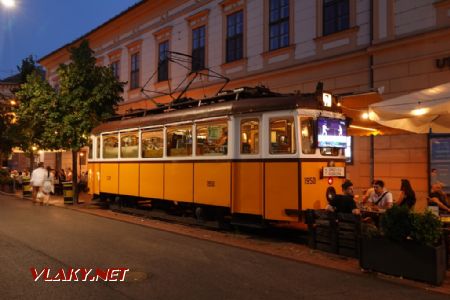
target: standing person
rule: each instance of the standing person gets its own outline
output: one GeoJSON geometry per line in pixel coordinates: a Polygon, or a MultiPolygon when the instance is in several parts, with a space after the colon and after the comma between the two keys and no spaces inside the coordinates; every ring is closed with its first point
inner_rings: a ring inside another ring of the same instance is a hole
{"type": "Polygon", "coordinates": [[[401,185],[400,189],[401,191],[398,200],[396,201],[396,205],[401,206],[406,206],[411,210],[413,206],[414,206],[416,202],[416,198],[415,193],[412,188],[410,182],[406,179],[402,179],[401,181],[401,185]]]}
{"type": "Polygon", "coordinates": [[[68,168],[66,176],[66,181],[72,181],[72,172],[71,168],[68,168]]]}
{"type": "Polygon", "coordinates": [[[42,187],[42,191],[44,195],[43,200],[43,204],[48,205],[49,203],[50,195],[53,191],[54,194],[54,176],[50,167],[48,166],[46,170],[45,179],[42,187]]]}
{"type": "Polygon", "coordinates": [[[43,162],[39,162],[38,164],[38,168],[34,169],[31,175],[30,184],[33,188],[32,193],[32,197],[33,203],[39,202],[38,201],[37,197],[43,185],[47,175],[47,171],[45,170],[43,162]]]}
{"type": "Polygon", "coordinates": [[[368,199],[368,202],[374,206],[380,208],[387,209],[393,206],[393,197],[391,192],[386,189],[385,190],[385,185],[383,181],[381,180],[375,180],[374,184],[373,186],[374,190],[370,195],[368,199]]]}

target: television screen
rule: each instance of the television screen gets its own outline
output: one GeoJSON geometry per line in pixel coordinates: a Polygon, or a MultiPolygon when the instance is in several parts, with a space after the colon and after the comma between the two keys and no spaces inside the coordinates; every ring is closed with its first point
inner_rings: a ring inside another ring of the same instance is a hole
{"type": "Polygon", "coordinates": [[[317,139],[319,148],[329,147],[336,148],[347,148],[347,136],[346,122],[345,120],[326,118],[317,118],[317,133],[318,131],[317,139]]]}

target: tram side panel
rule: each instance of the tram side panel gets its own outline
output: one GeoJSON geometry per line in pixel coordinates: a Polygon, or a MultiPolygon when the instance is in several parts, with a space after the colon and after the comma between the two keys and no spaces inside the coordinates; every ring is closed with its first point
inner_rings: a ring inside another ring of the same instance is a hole
{"type": "Polygon", "coordinates": [[[164,163],[141,163],[139,173],[140,173],[139,180],[139,190],[140,196],[144,198],[164,199],[164,163]]]}
{"type": "Polygon", "coordinates": [[[119,166],[119,195],[135,196],[139,196],[139,163],[120,163],[119,166]]]}
{"type": "Polygon", "coordinates": [[[118,194],[119,192],[118,176],[119,174],[119,164],[117,163],[102,163],[100,166],[100,193],[118,194]]]}
{"type": "Polygon", "coordinates": [[[208,205],[227,207],[230,207],[231,203],[231,162],[201,162],[194,164],[194,203],[208,205]]]}
{"type": "Polygon", "coordinates": [[[232,209],[232,213],[237,213],[259,215],[263,216],[263,162],[237,162],[233,164],[233,176],[232,180],[233,184],[232,190],[233,196],[232,209]]]}
{"type": "Polygon", "coordinates": [[[269,220],[292,221],[298,221],[298,216],[287,216],[285,209],[299,210],[298,186],[299,164],[298,162],[266,162],[264,166],[264,189],[265,195],[264,212],[265,210],[264,218],[269,220]]]}
{"type": "Polygon", "coordinates": [[[185,163],[166,163],[164,173],[164,199],[169,200],[184,202],[193,202],[193,162],[187,162],[185,163]]]}
{"type": "Polygon", "coordinates": [[[94,194],[98,195],[100,192],[99,186],[100,182],[100,168],[98,163],[88,163],[88,194],[92,195],[94,194]]]}
{"type": "MultiPolygon", "coordinates": [[[[328,177],[324,178],[320,178],[320,173],[323,167],[327,167],[327,162],[301,162],[301,177],[299,183],[302,185],[301,190],[301,210],[314,209],[321,209],[325,208],[327,204],[326,191],[328,187],[333,186],[338,194],[341,193],[341,185],[344,179],[335,177],[333,177],[333,182],[331,186],[328,182],[328,177]]],[[[344,167],[346,163],[342,162],[335,163],[336,167],[344,167]]]]}

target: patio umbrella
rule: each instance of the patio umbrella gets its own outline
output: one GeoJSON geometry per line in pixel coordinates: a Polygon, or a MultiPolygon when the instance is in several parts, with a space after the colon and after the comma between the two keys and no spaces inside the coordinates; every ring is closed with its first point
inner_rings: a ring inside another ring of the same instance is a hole
{"type": "Polygon", "coordinates": [[[395,128],[417,133],[426,133],[430,132],[437,133],[450,133],[450,83],[440,85],[408,94],[384,101],[379,102],[369,105],[369,118],[374,121],[384,126],[395,128]]]}

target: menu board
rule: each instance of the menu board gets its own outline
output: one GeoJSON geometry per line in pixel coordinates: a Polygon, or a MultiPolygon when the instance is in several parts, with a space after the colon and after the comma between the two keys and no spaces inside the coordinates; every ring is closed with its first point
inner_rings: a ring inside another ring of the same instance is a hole
{"type": "Polygon", "coordinates": [[[448,136],[442,136],[430,137],[430,170],[435,169],[437,170],[437,181],[444,183],[444,190],[446,193],[450,193],[450,135],[448,136]]]}

